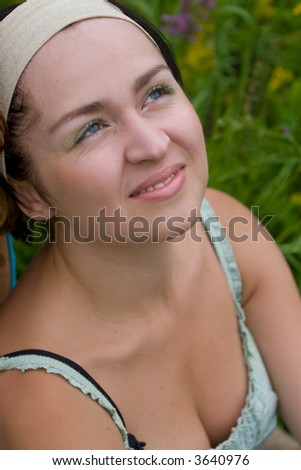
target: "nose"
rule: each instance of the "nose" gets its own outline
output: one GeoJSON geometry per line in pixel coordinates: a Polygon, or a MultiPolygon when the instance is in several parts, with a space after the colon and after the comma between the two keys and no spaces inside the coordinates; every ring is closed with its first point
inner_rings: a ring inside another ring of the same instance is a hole
{"type": "Polygon", "coordinates": [[[159,161],[166,155],[170,142],[170,138],[158,123],[155,123],[148,119],[140,115],[131,115],[130,124],[126,126],[125,132],[126,136],[125,152],[125,156],[128,162],[137,164],[143,161],[159,161]]]}

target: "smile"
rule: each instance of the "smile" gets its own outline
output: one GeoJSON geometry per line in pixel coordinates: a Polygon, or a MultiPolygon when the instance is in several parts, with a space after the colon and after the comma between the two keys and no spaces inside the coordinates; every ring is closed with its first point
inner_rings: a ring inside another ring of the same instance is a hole
{"type": "Polygon", "coordinates": [[[180,191],[184,183],[186,178],[185,173],[185,167],[180,165],[175,165],[170,167],[169,167],[158,174],[152,176],[138,187],[138,188],[129,196],[134,199],[139,199],[151,201],[168,199],[180,191]]]}
{"type": "Polygon", "coordinates": [[[146,192],[150,192],[155,190],[156,189],[160,189],[164,187],[169,184],[176,175],[179,172],[176,172],[174,173],[164,181],[154,185],[155,186],[150,186],[140,192],[137,192],[132,195],[132,197],[139,196],[137,195],[142,194],[146,192]]]}

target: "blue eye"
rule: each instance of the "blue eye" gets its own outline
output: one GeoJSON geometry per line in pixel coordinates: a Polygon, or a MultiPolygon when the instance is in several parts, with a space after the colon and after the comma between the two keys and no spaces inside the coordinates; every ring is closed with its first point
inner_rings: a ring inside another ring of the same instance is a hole
{"type": "Polygon", "coordinates": [[[162,90],[158,89],[153,90],[149,95],[148,98],[150,100],[154,100],[159,99],[162,95],[162,90]]]}
{"type": "Polygon", "coordinates": [[[78,144],[84,140],[96,134],[102,130],[104,126],[103,122],[99,119],[95,119],[86,125],[79,133],[75,140],[75,144],[78,144]]]}
{"type": "Polygon", "coordinates": [[[170,95],[174,93],[175,92],[175,88],[173,86],[169,85],[159,85],[150,90],[145,101],[145,104],[148,104],[159,99],[165,95],[170,95]]]}

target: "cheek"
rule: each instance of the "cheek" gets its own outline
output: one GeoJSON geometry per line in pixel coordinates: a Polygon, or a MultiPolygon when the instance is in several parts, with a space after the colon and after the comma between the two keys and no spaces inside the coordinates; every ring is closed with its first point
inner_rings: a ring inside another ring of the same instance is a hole
{"type": "Polygon", "coordinates": [[[203,131],[199,118],[197,116],[193,116],[189,115],[185,121],[185,128],[182,124],[182,128],[179,131],[179,136],[182,135],[182,146],[185,148],[189,162],[190,162],[189,166],[192,168],[196,179],[201,183],[207,184],[208,174],[208,167],[206,147],[204,138],[203,131]]]}
{"type": "Polygon", "coordinates": [[[113,165],[107,164],[98,155],[90,154],[80,158],[67,157],[62,157],[61,161],[53,161],[46,163],[38,176],[41,185],[49,196],[51,201],[55,201],[55,204],[60,213],[72,215],[73,214],[83,214],[90,211],[93,216],[97,211],[103,207],[113,204],[118,196],[118,189],[120,186],[120,170],[113,165]]]}
{"type": "Polygon", "coordinates": [[[206,154],[205,142],[202,125],[198,116],[194,110],[191,114],[191,119],[190,117],[188,128],[191,141],[191,146],[194,146],[202,155],[206,154]]]}
{"type": "Polygon", "coordinates": [[[185,148],[190,150],[194,156],[198,156],[207,159],[205,143],[204,138],[202,125],[198,116],[191,104],[185,96],[184,98],[184,102],[180,108],[175,122],[174,131],[174,135],[175,139],[179,140],[185,148]]]}
{"type": "Polygon", "coordinates": [[[190,159],[195,179],[198,183],[196,185],[196,193],[198,193],[198,189],[205,188],[208,182],[208,166],[206,146],[202,125],[198,116],[193,107],[183,117],[183,122],[186,122],[184,127],[182,123],[181,129],[179,129],[179,135],[183,135],[183,146],[184,144],[190,159]]]}
{"type": "Polygon", "coordinates": [[[200,120],[196,113],[192,119],[191,126],[190,139],[190,143],[192,154],[195,156],[196,160],[199,164],[200,169],[203,174],[207,179],[208,175],[208,171],[207,154],[205,141],[204,137],[203,130],[200,120]]]}

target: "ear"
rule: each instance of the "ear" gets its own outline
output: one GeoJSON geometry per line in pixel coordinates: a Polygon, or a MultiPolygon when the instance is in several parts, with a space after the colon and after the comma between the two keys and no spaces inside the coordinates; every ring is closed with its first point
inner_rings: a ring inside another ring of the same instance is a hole
{"type": "Polygon", "coordinates": [[[17,201],[17,203],[21,211],[29,217],[38,220],[48,220],[50,216],[49,215],[49,205],[31,184],[25,181],[20,182],[11,178],[10,177],[9,182],[15,194],[17,201]]]}

